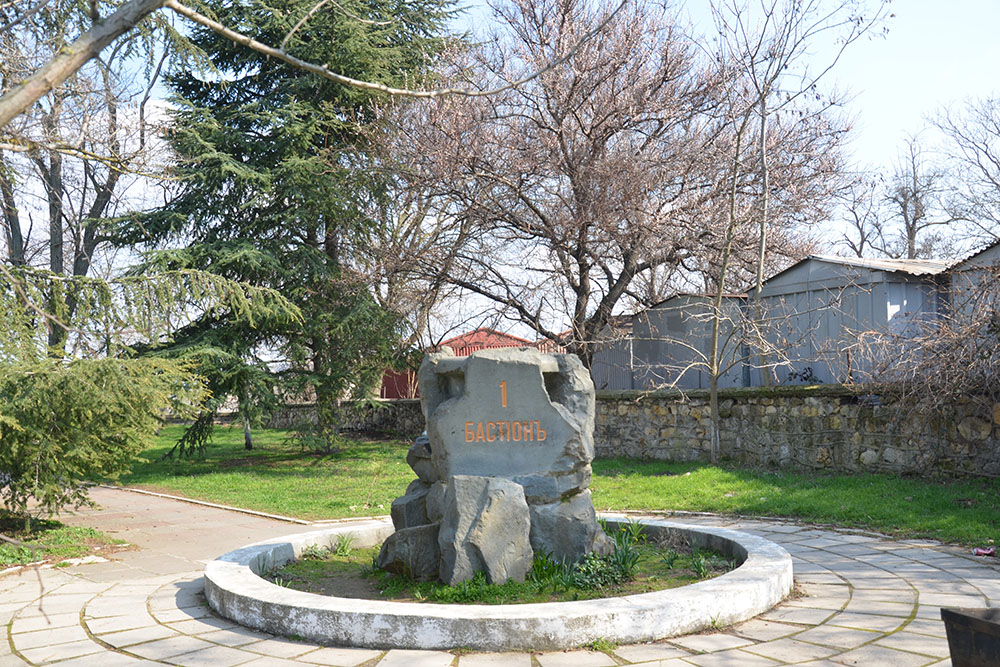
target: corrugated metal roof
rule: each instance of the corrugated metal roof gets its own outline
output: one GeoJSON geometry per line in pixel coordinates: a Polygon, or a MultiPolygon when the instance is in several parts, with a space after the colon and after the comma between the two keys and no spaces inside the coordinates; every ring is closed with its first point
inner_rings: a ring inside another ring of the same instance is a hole
{"type": "Polygon", "coordinates": [[[881,259],[816,255],[811,255],[806,259],[813,259],[830,263],[834,263],[886,271],[902,272],[914,275],[934,275],[944,272],[951,266],[952,262],[943,260],[905,259],[881,259]]]}

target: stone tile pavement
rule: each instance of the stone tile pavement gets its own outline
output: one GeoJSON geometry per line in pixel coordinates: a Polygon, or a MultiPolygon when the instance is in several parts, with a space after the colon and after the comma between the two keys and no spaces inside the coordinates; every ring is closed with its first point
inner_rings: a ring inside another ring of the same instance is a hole
{"type": "Polygon", "coordinates": [[[950,664],[944,629],[939,616],[940,606],[1000,607],[1000,567],[993,558],[978,558],[930,541],[894,541],[880,536],[818,529],[797,524],[699,516],[681,518],[692,523],[730,527],[766,537],[784,546],[793,555],[797,595],[757,618],[730,628],[648,644],[621,646],[609,653],[586,650],[493,654],[436,651],[374,650],[320,646],[245,629],[215,615],[203,604],[201,574],[204,563],[223,553],[255,541],[308,530],[304,526],[151,496],[101,488],[92,494],[101,507],[61,518],[67,522],[90,525],[117,535],[139,548],[118,554],[115,560],[63,568],[27,569],[0,576],[0,667],[34,665],[125,667],[144,665],[295,667],[322,665],[376,667],[599,667],[634,664],[662,667],[779,665],[912,667],[950,664]]]}

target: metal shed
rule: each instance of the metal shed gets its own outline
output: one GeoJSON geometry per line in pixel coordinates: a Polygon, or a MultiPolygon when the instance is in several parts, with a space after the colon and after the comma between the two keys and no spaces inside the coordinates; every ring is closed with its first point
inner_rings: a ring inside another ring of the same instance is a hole
{"type": "MultiPolygon", "coordinates": [[[[763,285],[756,317],[767,339],[783,352],[779,355],[761,355],[752,363],[751,384],[809,382],[839,383],[870,380],[871,361],[864,353],[865,332],[891,333],[902,346],[896,353],[905,353],[905,338],[918,334],[924,324],[934,320],[947,297],[948,281],[942,274],[949,268],[949,262],[933,260],[866,259],[816,255],[806,258],[769,279],[763,285]],[[768,382],[765,372],[772,374],[768,382]]],[[[753,313],[755,306],[750,304],[747,313],[753,313]]]]}
{"type": "MultiPolygon", "coordinates": [[[[664,387],[687,389],[709,388],[709,376],[707,362],[710,358],[712,323],[712,297],[692,294],[678,294],[633,316],[633,375],[635,389],[654,389],[664,387]]],[[[741,312],[745,297],[741,295],[724,295],[723,300],[720,339],[720,359],[725,370],[720,377],[719,387],[744,387],[749,381],[745,366],[745,350],[739,336],[741,312]]]]}

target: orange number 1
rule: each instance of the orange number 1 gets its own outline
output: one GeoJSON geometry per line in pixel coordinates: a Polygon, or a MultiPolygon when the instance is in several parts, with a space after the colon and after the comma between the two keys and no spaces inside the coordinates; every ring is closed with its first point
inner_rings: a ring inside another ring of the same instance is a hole
{"type": "Polygon", "coordinates": [[[501,406],[505,408],[507,407],[507,388],[506,381],[501,381],[499,384],[501,392],[501,406]]]}

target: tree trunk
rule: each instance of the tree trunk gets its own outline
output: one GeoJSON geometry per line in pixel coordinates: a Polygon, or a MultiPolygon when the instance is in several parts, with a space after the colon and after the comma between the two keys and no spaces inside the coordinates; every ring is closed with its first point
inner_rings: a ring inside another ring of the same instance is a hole
{"type": "Polygon", "coordinates": [[[244,446],[245,450],[249,451],[253,450],[253,445],[252,434],[250,426],[249,418],[245,410],[241,410],[241,414],[244,434],[244,446]]]}

